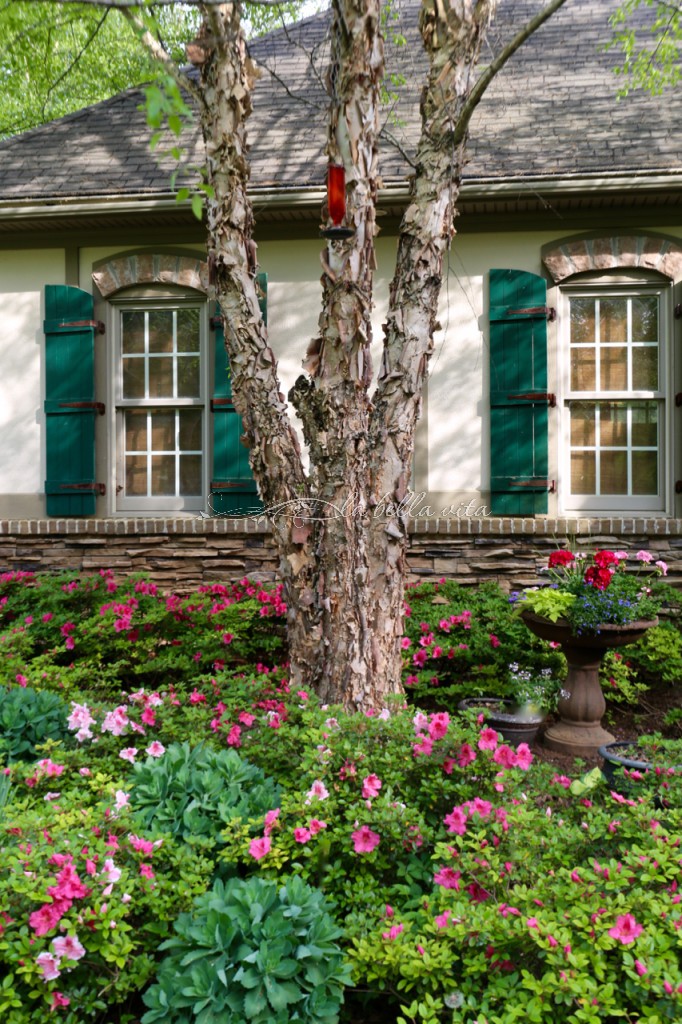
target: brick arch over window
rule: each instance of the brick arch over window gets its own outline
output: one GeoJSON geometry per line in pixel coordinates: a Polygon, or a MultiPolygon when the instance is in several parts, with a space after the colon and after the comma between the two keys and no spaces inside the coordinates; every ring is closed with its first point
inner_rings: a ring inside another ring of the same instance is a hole
{"type": "Polygon", "coordinates": [[[618,235],[582,236],[567,238],[544,247],[542,251],[542,261],[556,284],[575,274],[590,271],[601,271],[618,268],[639,268],[657,271],[676,282],[682,279],[682,242],[663,236],[638,234],[634,235],[618,235]]]}
{"type": "Polygon", "coordinates": [[[206,294],[208,290],[208,264],[195,256],[188,256],[144,252],[123,254],[112,258],[96,266],[92,275],[93,280],[105,300],[121,289],[137,285],[159,284],[174,285],[191,288],[206,294]]]}

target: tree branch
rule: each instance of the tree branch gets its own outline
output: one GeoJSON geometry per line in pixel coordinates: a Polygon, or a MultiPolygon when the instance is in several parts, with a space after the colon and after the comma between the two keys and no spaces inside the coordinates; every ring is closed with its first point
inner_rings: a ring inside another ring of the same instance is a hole
{"type": "Polygon", "coordinates": [[[567,0],[552,0],[549,4],[527,23],[524,27],[489,65],[481,75],[472,89],[459,117],[454,131],[453,146],[461,143],[467,133],[471,117],[491,82],[510,58],[534,32],[564,4],[567,0]]]}
{"type": "MultiPolygon", "coordinates": [[[[141,41],[146,47],[151,55],[164,69],[180,88],[188,92],[199,106],[203,105],[205,101],[201,91],[188,76],[184,74],[159,41],[152,33],[139,15],[128,9],[126,0],[124,0],[125,5],[116,4],[112,5],[106,4],[104,5],[117,7],[138,34],[141,41]]],[[[100,0],[94,0],[95,7],[100,5],[100,0]]],[[[72,2],[72,0],[60,0],[60,2],[72,2]]]]}
{"type": "Polygon", "coordinates": [[[55,81],[51,83],[46,93],[44,101],[41,108],[43,116],[45,116],[46,108],[52,93],[70,73],[83,56],[99,32],[109,14],[109,10],[105,10],[102,16],[97,23],[93,31],[89,37],[67,69],[62,72],[55,81]]]}

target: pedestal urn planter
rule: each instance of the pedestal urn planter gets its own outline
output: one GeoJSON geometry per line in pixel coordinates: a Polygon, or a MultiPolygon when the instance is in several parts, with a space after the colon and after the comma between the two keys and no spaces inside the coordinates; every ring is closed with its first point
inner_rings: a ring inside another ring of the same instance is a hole
{"type": "Polygon", "coordinates": [[[568,674],[558,705],[559,720],[546,729],[543,742],[549,749],[578,756],[595,756],[601,746],[614,742],[614,737],[600,725],[606,706],[599,679],[599,670],[602,659],[607,650],[636,642],[651,628],[658,624],[658,619],[637,621],[624,625],[601,624],[597,633],[574,634],[571,625],[563,618],[555,622],[525,610],[521,616],[528,629],[542,639],[560,644],[568,664],[568,674]]]}

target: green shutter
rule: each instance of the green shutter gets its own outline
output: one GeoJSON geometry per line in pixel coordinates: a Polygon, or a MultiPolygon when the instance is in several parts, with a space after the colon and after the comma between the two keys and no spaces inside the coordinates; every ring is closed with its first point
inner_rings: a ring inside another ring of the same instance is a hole
{"type": "MultiPolygon", "coordinates": [[[[252,514],[263,509],[250,467],[247,448],[241,441],[243,430],[242,421],[233,404],[228,359],[225,349],[222,325],[219,317],[212,320],[214,331],[214,386],[211,407],[213,430],[213,453],[210,504],[210,509],[213,513],[227,515],[252,514]]],[[[259,303],[264,320],[267,325],[267,274],[259,274],[257,278],[259,294],[259,303]]]]}
{"type": "Polygon", "coordinates": [[[46,474],[45,489],[47,515],[64,517],[94,515],[96,507],[96,493],[104,493],[104,486],[95,482],[95,416],[104,412],[104,405],[94,402],[94,337],[97,326],[93,321],[94,304],[92,295],[78,288],[64,285],[48,285],[45,289],[45,354],[46,474]]]}
{"type": "Polygon", "coordinates": [[[530,515],[548,512],[548,409],[553,397],[547,394],[547,329],[546,284],[543,278],[529,272],[510,270],[490,270],[490,383],[491,511],[498,515],[530,515]]]}

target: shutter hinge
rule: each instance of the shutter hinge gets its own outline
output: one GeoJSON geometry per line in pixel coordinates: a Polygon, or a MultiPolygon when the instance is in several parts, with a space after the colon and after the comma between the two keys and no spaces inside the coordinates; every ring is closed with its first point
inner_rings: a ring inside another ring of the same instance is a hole
{"type": "Polygon", "coordinates": [[[58,402],[58,408],[65,408],[88,409],[96,412],[100,415],[105,415],[105,404],[101,402],[89,401],[79,401],[77,402],[58,402]]]}
{"type": "Polygon", "coordinates": [[[223,324],[222,317],[218,315],[210,317],[209,324],[211,330],[215,330],[222,327],[223,324]]]}
{"type": "Polygon", "coordinates": [[[59,490],[71,489],[85,491],[90,491],[102,495],[106,495],[106,485],[103,483],[59,483],[59,490]]]}
{"type": "Polygon", "coordinates": [[[67,321],[66,320],[44,320],[44,333],[48,334],[68,331],[75,328],[93,328],[96,334],[104,335],[106,330],[105,325],[102,321],[96,320],[89,320],[67,321]]]}
{"type": "Polygon", "coordinates": [[[539,489],[545,487],[546,487],[549,493],[556,493],[556,481],[542,478],[533,478],[525,481],[515,481],[510,483],[509,487],[526,487],[539,489]]]}
{"type": "Polygon", "coordinates": [[[232,399],[227,397],[220,398],[211,398],[210,403],[210,410],[215,412],[215,407],[233,407],[234,404],[232,399]]]}
{"type": "Polygon", "coordinates": [[[676,304],[674,308],[674,315],[675,319],[679,319],[682,318],[682,304],[676,304]]]}
{"type": "Polygon", "coordinates": [[[556,396],[554,393],[532,392],[527,393],[511,394],[506,397],[509,399],[523,400],[527,401],[536,402],[546,401],[551,408],[556,407],[556,396]]]}
{"type": "Polygon", "coordinates": [[[554,322],[557,316],[555,307],[539,306],[534,307],[528,307],[512,309],[508,309],[507,313],[509,316],[524,315],[530,316],[537,315],[546,315],[548,322],[554,322]]]}
{"type": "Polygon", "coordinates": [[[675,483],[675,493],[678,494],[682,493],[682,480],[677,480],[675,483]]]}
{"type": "Polygon", "coordinates": [[[211,490],[222,490],[242,487],[244,482],[242,481],[211,481],[210,486],[211,490]]]}
{"type": "Polygon", "coordinates": [[[678,407],[682,406],[682,392],[675,394],[675,406],[678,407]]]}

